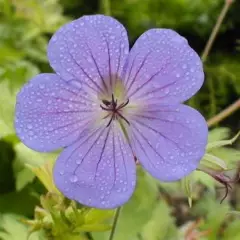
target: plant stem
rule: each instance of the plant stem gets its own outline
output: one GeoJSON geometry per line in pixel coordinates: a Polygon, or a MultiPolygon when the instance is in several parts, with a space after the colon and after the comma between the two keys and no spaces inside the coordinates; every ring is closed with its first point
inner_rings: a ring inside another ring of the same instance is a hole
{"type": "Polygon", "coordinates": [[[86,236],[88,240],[94,240],[92,236],[89,232],[86,232],[85,235],[86,236]]]}
{"type": "Polygon", "coordinates": [[[101,3],[102,12],[106,15],[110,16],[111,14],[111,6],[110,1],[112,0],[102,0],[101,3]]]}
{"type": "Polygon", "coordinates": [[[209,127],[210,127],[218,123],[227,117],[231,114],[239,109],[240,109],[240,99],[237,100],[237,101],[230,105],[225,109],[221,112],[207,121],[209,127]]]}
{"type": "Polygon", "coordinates": [[[114,238],[114,236],[116,229],[117,224],[121,209],[121,207],[120,207],[118,208],[117,208],[114,218],[113,225],[109,238],[109,240],[113,240],[114,238]]]}
{"type": "Polygon", "coordinates": [[[219,31],[223,21],[230,7],[233,2],[233,0],[225,0],[225,3],[219,15],[215,25],[213,29],[206,45],[202,54],[201,58],[203,62],[205,62],[210,51],[217,35],[219,31]]]}

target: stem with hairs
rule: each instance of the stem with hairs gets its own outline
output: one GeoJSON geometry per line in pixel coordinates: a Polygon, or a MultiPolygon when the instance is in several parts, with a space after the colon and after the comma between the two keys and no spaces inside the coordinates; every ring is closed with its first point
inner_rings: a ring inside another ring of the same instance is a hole
{"type": "Polygon", "coordinates": [[[114,239],[115,231],[116,233],[116,228],[120,213],[121,209],[121,207],[117,208],[114,218],[113,225],[109,238],[109,240],[113,240],[114,239]]]}
{"type": "Polygon", "coordinates": [[[225,3],[219,15],[215,25],[213,29],[206,45],[203,51],[201,58],[203,62],[205,62],[210,51],[218,33],[225,17],[230,7],[233,2],[233,0],[225,0],[225,3]]]}

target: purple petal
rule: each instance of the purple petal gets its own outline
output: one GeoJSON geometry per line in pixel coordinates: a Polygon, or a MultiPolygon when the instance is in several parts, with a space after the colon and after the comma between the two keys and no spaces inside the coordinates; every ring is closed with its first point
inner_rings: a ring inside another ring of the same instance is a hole
{"type": "Polygon", "coordinates": [[[160,102],[163,103],[180,103],[190,98],[199,90],[203,83],[204,77],[203,69],[201,61],[199,57],[193,49],[188,44],[187,40],[172,30],[164,29],[153,29],[142,34],[136,42],[130,52],[128,60],[124,67],[125,71],[122,77],[124,80],[128,90],[128,94],[129,98],[154,103],[160,102]]]}
{"type": "Polygon", "coordinates": [[[34,78],[22,88],[17,97],[16,110],[15,126],[17,134],[25,145],[37,151],[51,151],[68,145],[74,142],[87,128],[90,124],[89,120],[93,119],[93,112],[95,108],[95,104],[90,97],[86,98],[86,93],[78,86],[71,85],[62,80],[58,75],[52,74],[40,74],[34,78]]]}
{"type": "Polygon", "coordinates": [[[85,16],[65,25],[56,32],[49,42],[48,51],[48,57],[52,67],[63,79],[68,80],[74,78],[95,91],[102,92],[106,90],[106,86],[111,85],[115,78],[121,72],[127,56],[128,55],[129,47],[127,33],[124,27],[116,20],[110,17],[101,15],[95,15],[91,16],[85,16]]]}
{"type": "Polygon", "coordinates": [[[96,129],[90,134],[73,145],[65,149],[56,162],[54,169],[54,181],[59,190],[66,196],[88,206],[99,208],[114,208],[126,202],[130,197],[134,191],[136,174],[134,159],[130,148],[118,126],[114,125],[118,123],[113,122],[109,127],[100,127],[96,129]]]}
{"type": "Polygon", "coordinates": [[[206,122],[199,112],[185,105],[177,104],[179,105],[166,105],[150,106],[140,113],[136,114],[131,123],[132,131],[132,141],[134,150],[138,159],[145,169],[152,175],[162,181],[173,181],[178,180],[187,175],[197,168],[198,164],[205,152],[207,141],[208,130],[206,122]]]}

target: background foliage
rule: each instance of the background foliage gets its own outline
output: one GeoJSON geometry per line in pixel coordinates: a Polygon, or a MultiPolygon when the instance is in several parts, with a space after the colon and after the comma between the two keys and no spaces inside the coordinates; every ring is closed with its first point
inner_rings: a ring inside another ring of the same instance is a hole
{"type": "MultiPolygon", "coordinates": [[[[46,46],[51,35],[62,25],[68,21],[86,14],[103,13],[104,1],[90,0],[0,0],[0,132],[0,239],[7,240],[25,240],[28,235],[28,227],[20,220],[33,217],[35,205],[40,205],[40,195],[47,191],[26,164],[36,167],[42,165],[45,161],[54,160],[58,154],[43,154],[34,152],[23,145],[16,136],[13,125],[13,117],[16,93],[25,82],[38,73],[51,71],[46,58],[46,46]]],[[[187,199],[180,183],[159,183],[138,169],[139,181],[137,190],[131,200],[124,207],[120,218],[115,240],[173,240],[216,239],[231,240],[240,239],[240,223],[238,215],[226,214],[231,210],[240,210],[240,192],[239,182],[235,183],[232,192],[220,206],[220,199],[224,194],[213,179],[204,173],[196,173],[193,193],[193,208],[189,208],[187,199]]],[[[113,0],[111,4],[111,14],[117,18],[127,27],[131,45],[143,31],[155,27],[170,28],[174,29],[186,37],[193,48],[200,54],[207,40],[224,1],[220,0],[143,0],[113,0]]],[[[205,65],[206,80],[204,86],[196,96],[188,103],[201,111],[206,118],[210,118],[237,99],[240,94],[240,58],[239,54],[240,2],[236,0],[228,14],[212,51],[205,65]]],[[[240,112],[233,115],[219,127],[210,131],[209,142],[229,138],[240,126],[240,112]]],[[[235,143],[234,148],[221,148],[213,153],[226,161],[229,166],[238,169],[240,157],[239,144],[235,143]]],[[[110,232],[92,232],[92,237],[97,240],[106,240],[110,232]]],[[[92,223],[86,222],[84,231],[102,230],[92,223]]],[[[46,239],[40,231],[29,236],[33,240],[46,239]]],[[[82,233],[75,239],[91,239],[89,234],[82,233]]],[[[94,213],[95,218],[104,220],[105,213],[94,213]]]]}

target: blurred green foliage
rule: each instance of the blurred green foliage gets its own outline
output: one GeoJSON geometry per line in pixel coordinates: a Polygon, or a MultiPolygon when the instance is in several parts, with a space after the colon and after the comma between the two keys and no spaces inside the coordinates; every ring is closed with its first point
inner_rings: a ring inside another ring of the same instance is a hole
{"type": "MultiPolygon", "coordinates": [[[[102,2],[95,0],[0,0],[0,138],[0,239],[7,240],[25,240],[28,235],[28,228],[19,220],[33,217],[35,205],[40,205],[40,195],[47,192],[30,169],[26,165],[38,166],[49,160],[54,160],[58,154],[43,154],[32,151],[19,142],[14,130],[13,119],[16,94],[22,85],[39,72],[51,72],[47,61],[46,48],[50,36],[61,26],[68,21],[86,14],[102,13],[102,2]]],[[[120,217],[115,239],[138,240],[174,240],[187,239],[186,236],[202,236],[195,239],[211,239],[236,240],[240,239],[240,223],[238,215],[226,215],[229,210],[240,210],[240,192],[239,183],[235,184],[234,190],[221,206],[219,202],[224,192],[217,189],[216,181],[204,173],[200,172],[195,173],[195,183],[192,194],[193,202],[193,207],[189,210],[187,198],[179,182],[173,183],[158,183],[139,168],[139,180],[137,189],[133,197],[124,207],[120,217]]],[[[214,0],[169,0],[112,0],[111,5],[111,13],[123,23],[128,30],[131,44],[147,29],[157,27],[172,28],[184,35],[194,49],[201,53],[224,1],[214,0]]],[[[205,65],[206,80],[204,86],[196,96],[188,103],[197,108],[208,118],[214,115],[238,98],[240,94],[240,64],[238,31],[240,26],[239,14],[240,8],[240,3],[236,1],[230,10],[211,53],[205,65]]],[[[222,147],[212,153],[224,160],[229,166],[236,168],[240,157],[240,153],[237,149],[222,147]]],[[[230,128],[218,128],[211,131],[209,142],[229,138],[231,134],[230,128]]],[[[239,128],[239,113],[233,116],[226,124],[232,129],[239,128]]],[[[95,240],[108,240],[109,232],[91,234],[95,240]]],[[[40,231],[30,236],[30,240],[46,239],[40,231]]],[[[88,235],[81,235],[82,239],[90,239],[88,235]]]]}

